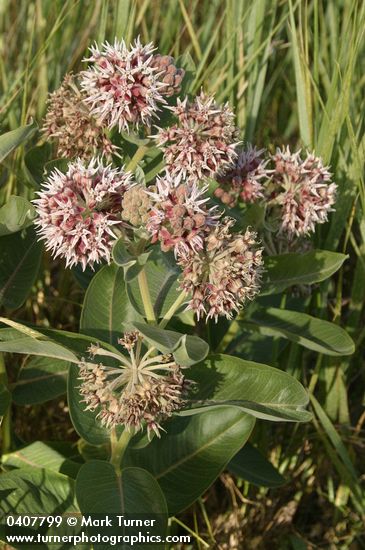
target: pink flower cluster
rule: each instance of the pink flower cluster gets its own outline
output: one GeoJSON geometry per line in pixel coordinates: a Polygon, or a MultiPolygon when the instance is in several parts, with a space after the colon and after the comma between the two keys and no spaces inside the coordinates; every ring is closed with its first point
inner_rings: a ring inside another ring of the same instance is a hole
{"type": "Polygon", "coordinates": [[[193,296],[187,307],[196,312],[198,319],[202,316],[213,318],[217,321],[219,316],[224,316],[229,319],[244,306],[247,300],[252,300],[259,290],[262,270],[262,249],[257,247],[256,234],[248,229],[242,234],[233,234],[230,229],[235,222],[225,217],[220,224],[213,228],[204,241],[202,250],[198,252],[192,251],[187,255],[179,257],[178,263],[183,271],[181,283],[181,288],[193,296]]]}
{"type": "Polygon", "coordinates": [[[225,204],[231,207],[235,206],[240,198],[243,202],[252,203],[259,199],[263,198],[263,183],[267,180],[269,171],[266,168],[268,160],[264,160],[262,156],[264,149],[259,150],[249,145],[247,149],[239,151],[237,158],[233,164],[226,173],[217,178],[219,185],[214,194],[218,198],[225,204]]]}
{"type": "Polygon", "coordinates": [[[156,137],[157,143],[163,150],[166,170],[177,182],[184,180],[191,182],[198,181],[208,176],[213,177],[225,171],[232,163],[236,157],[236,147],[237,129],[234,124],[234,115],[227,104],[222,107],[217,104],[214,99],[202,93],[191,102],[186,97],[182,102],[178,97],[176,106],[170,108],[177,120],[176,124],[164,129],[160,129],[156,137]]]}
{"type": "Polygon", "coordinates": [[[228,218],[223,218],[212,208],[207,207],[206,187],[200,189],[194,184],[181,183],[176,188],[172,185],[171,178],[167,177],[158,181],[156,193],[149,193],[154,202],[147,226],[152,235],[152,241],[160,241],[162,250],[174,250],[177,263],[182,269],[180,288],[192,297],[188,300],[188,309],[192,309],[197,315],[198,319],[203,316],[217,320],[219,316],[232,317],[233,313],[242,308],[246,301],[252,299],[257,294],[262,270],[262,251],[257,245],[255,233],[247,229],[244,234],[235,234],[231,230],[235,222],[228,218]]]}
{"type": "Polygon", "coordinates": [[[94,264],[103,260],[110,261],[111,247],[116,238],[114,228],[123,224],[120,217],[121,209],[121,203],[124,192],[131,186],[131,175],[123,170],[102,165],[100,159],[94,158],[86,166],[80,159],[70,164],[67,173],[63,174],[57,168],[52,172],[34,202],[38,216],[35,223],[39,236],[46,241],[46,248],[51,251],[54,257],[61,257],[65,258],[67,266],[71,267],[80,263],[84,271],[88,264],[93,268],[94,264]]]}
{"type": "Polygon", "coordinates": [[[190,185],[182,183],[176,187],[170,175],[157,179],[155,192],[148,191],[148,193],[153,202],[147,223],[147,228],[152,235],[152,242],[160,241],[162,251],[174,250],[176,255],[185,255],[191,251],[202,249],[204,237],[218,221],[219,216],[214,213],[215,209],[206,207],[208,199],[205,195],[207,187],[201,189],[195,184],[190,185]]]}
{"type": "Polygon", "coordinates": [[[331,181],[331,175],[328,168],[324,166],[321,159],[308,151],[303,159],[300,151],[292,154],[289,148],[283,149],[277,149],[276,153],[264,160],[263,156],[264,150],[258,151],[250,146],[246,149],[240,152],[233,166],[222,176],[218,177],[219,187],[215,190],[215,194],[224,204],[235,206],[239,200],[247,203],[259,201],[265,208],[268,219],[270,225],[278,226],[280,235],[284,235],[290,240],[296,237],[303,237],[315,231],[316,225],[326,222],[335,202],[337,185],[331,181]]]}
{"type": "Polygon", "coordinates": [[[131,175],[123,170],[103,165],[99,158],[92,158],[88,164],[79,158],[70,164],[66,175],[54,169],[35,201],[38,217],[36,224],[38,233],[54,256],[65,257],[67,266],[81,265],[83,269],[103,260],[109,263],[113,244],[118,234],[135,231],[134,236],[150,234],[152,244],[159,242],[163,251],[174,251],[176,261],[182,270],[180,287],[190,295],[188,307],[196,312],[198,317],[217,318],[222,315],[229,318],[258,293],[262,268],[262,249],[258,246],[256,233],[248,229],[242,233],[234,233],[232,220],[209,205],[207,178],[213,178],[219,183],[214,193],[226,207],[235,207],[238,202],[262,204],[266,217],[265,228],[278,231],[278,239],[295,244],[302,237],[314,231],[317,224],[324,223],[335,202],[336,184],[331,182],[331,175],[320,159],[313,154],[291,153],[289,148],[277,150],[276,154],[265,156],[264,151],[251,146],[237,151],[238,133],[229,104],[218,105],[214,98],[201,93],[193,99],[178,100],[174,106],[167,106],[166,99],[179,91],[185,71],[176,67],[172,57],[156,54],[152,44],[142,45],[138,39],[128,49],[123,40],[92,46],[88,69],[75,76],[67,77],[58,92],[52,96],[45,126],[46,135],[58,137],[60,153],[67,156],[75,153],[87,159],[97,150],[111,156],[117,151],[108,130],[128,131],[142,126],[149,127],[162,107],[170,109],[175,120],[168,128],[159,128],[154,139],[163,152],[165,172],[149,189],[142,183],[132,187],[131,175]]]}
{"type": "Polygon", "coordinates": [[[303,160],[299,151],[293,155],[288,148],[278,149],[275,155],[271,156],[274,166],[266,192],[266,196],[268,201],[269,211],[277,212],[280,219],[280,231],[287,234],[290,238],[304,236],[315,231],[316,224],[322,224],[328,220],[328,213],[332,211],[335,202],[337,185],[331,181],[331,175],[327,167],[323,166],[322,160],[309,152],[303,160]]]}
{"type": "Polygon", "coordinates": [[[152,66],[154,48],[152,43],[142,46],[138,38],[132,48],[128,49],[124,41],[119,42],[115,39],[114,46],[105,41],[101,49],[96,44],[90,48],[91,56],[85,60],[94,64],[81,74],[81,86],[86,95],[85,103],[91,108],[91,113],[101,124],[111,128],[118,127],[119,131],[129,131],[130,126],[150,125],[152,117],[157,113],[160,105],[165,103],[163,91],[167,84],[159,80],[158,68],[152,66]]]}

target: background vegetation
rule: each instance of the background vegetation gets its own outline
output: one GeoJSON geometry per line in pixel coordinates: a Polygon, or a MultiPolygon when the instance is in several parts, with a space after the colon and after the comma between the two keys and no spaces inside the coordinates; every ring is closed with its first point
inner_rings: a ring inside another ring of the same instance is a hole
{"type": "MultiPolygon", "coordinates": [[[[162,53],[176,56],[189,52],[197,68],[191,91],[208,90],[222,102],[228,100],[236,113],[244,140],[272,150],[284,143],[315,150],[331,167],[340,192],[330,223],[316,233],[315,247],[346,253],[350,257],[334,278],[312,289],[311,295],[290,297],[302,305],[302,310],[345,327],[356,343],[355,355],[339,359],[304,351],[293,341],[284,345],[273,339],[264,347],[251,335],[231,353],[248,354],[256,361],[266,360],[298,377],[309,390],[314,420],[306,425],[259,425],[251,439],[289,482],[279,487],[259,487],[228,471],[212,489],[193,508],[175,520],[194,534],[196,548],[278,548],[298,550],[309,548],[365,548],[363,536],[364,500],[364,366],[363,361],[365,276],[364,99],[365,65],[364,45],[365,3],[360,0],[152,0],[2,0],[0,7],[0,33],[1,133],[15,129],[34,118],[41,125],[48,93],[57,88],[65,72],[77,70],[90,42],[124,37],[128,42],[140,34],[142,42],[153,41],[162,53]]],[[[44,255],[32,292],[22,308],[2,300],[4,316],[46,326],[76,331],[84,292],[73,275],[44,255]]],[[[2,452],[11,450],[10,434],[18,440],[78,440],[67,415],[67,404],[62,397],[44,404],[22,405],[28,401],[23,395],[2,422],[2,452]]],[[[5,160],[0,174],[0,207],[12,194],[33,198],[37,167],[45,163],[31,151],[41,136],[35,133],[27,144],[5,160]]],[[[9,383],[15,383],[18,363],[8,364],[9,383]]],[[[282,482],[275,476],[265,484],[275,486],[282,482]]],[[[46,145],[43,153],[50,155],[46,145]]]]}

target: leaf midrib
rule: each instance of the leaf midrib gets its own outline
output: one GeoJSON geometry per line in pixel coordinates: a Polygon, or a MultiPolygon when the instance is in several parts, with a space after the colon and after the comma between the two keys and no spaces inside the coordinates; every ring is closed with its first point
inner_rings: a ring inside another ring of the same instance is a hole
{"type": "MultiPolygon", "coordinates": [[[[156,479],[159,479],[164,476],[171,471],[175,470],[177,468],[182,464],[183,464],[210,446],[221,437],[223,433],[227,431],[227,427],[219,433],[219,434],[208,441],[202,446],[198,449],[176,462],[165,470],[156,475],[156,479]]],[[[240,418],[232,423],[229,427],[230,429],[240,422],[241,422],[242,418],[241,416],[240,418]]],[[[255,422],[254,418],[252,428],[255,422]]],[[[249,416],[248,413],[244,415],[249,416]]]]}

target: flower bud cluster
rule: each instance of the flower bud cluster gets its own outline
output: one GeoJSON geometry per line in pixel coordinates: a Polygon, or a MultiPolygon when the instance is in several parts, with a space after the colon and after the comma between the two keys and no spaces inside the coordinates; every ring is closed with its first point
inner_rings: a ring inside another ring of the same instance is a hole
{"type": "Polygon", "coordinates": [[[184,69],[176,67],[174,58],[172,56],[156,54],[152,57],[151,66],[157,70],[158,77],[161,82],[165,84],[165,87],[161,88],[162,95],[169,97],[181,92],[181,86],[185,73],[184,69]]]}
{"type": "Polygon", "coordinates": [[[149,214],[152,207],[152,200],[146,192],[146,186],[138,184],[127,190],[123,196],[122,205],[122,219],[127,222],[129,222],[132,226],[137,227],[146,226],[149,219],[149,214]]]}

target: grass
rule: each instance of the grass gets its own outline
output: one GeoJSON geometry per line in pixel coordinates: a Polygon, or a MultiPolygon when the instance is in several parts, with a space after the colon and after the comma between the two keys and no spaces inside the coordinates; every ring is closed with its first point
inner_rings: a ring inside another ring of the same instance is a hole
{"type": "MultiPolygon", "coordinates": [[[[344,252],[351,256],[334,280],[315,289],[308,309],[318,316],[334,320],[348,330],[358,346],[354,357],[334,359],[319,356],[315,365],[294,343],[277,351],[276,364],[301,378],[310,390],[314,422],[304,428],[259,426],[254,435],[255,442],[291,482],[281,489],[256,488],[226,474],[195,507],[179,519],[197,534],[196,547],[237,548],[267,548],[271,544],[278,548],[365,548],[362,536],[365,497],[363,492],[364,434],[364,369],[361,351],[364,338],[365,256],[364,111],[365,57],[364,53],[365,3],[357,0],[281,0],[30,0],[26,2],[3,0],[0,5],[0,32],[1,132],[14,129],[34,118],[40,125],[46,108],[46,96],[57,87],[66,71],[79,70],[81,61],[92,41],[124,37],[128,42],[140,34],[142,42],[153,41],[162,52],[176,56],[189,53],[197,69],[191,87],[193,93],[202,88],[216,94],[220,101],[229,101],[236,113],[243,139],[272,150],[286,142],[298,147],[313,149],[330,164],[339,188],[339,197],[331,221],[316,234],[316,247],[344,252]]],[[[80,297],[65,273],[52,283],[49,265],[45,263],[43,274],[19,317],[72,330],[77,327],[80,297]]],[[[0,205],[11,193],[31,197],[34,191],[28,177],[25,162],[26,148],[20,148],[7,160],[0,175],[0,205]]]]}

